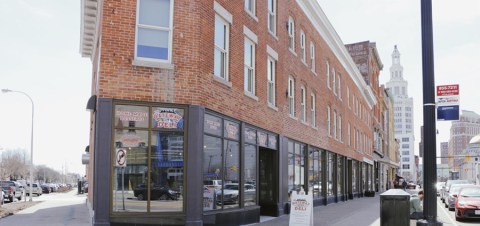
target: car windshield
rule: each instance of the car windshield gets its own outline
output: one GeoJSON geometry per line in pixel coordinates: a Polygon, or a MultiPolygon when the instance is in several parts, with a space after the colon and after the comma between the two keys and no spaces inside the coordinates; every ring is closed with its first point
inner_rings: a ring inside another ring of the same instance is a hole
{"type": "Polygon", "coordinates": [[[450,193],[454,194],[458,194],[458,193],[462,187],[463,186],[452,186],[450,192],[450,193]]]}
{"type": "Polygon", "coordinates": [[[461,193],[459,194],[463,197],[480,197],[480,188],[476,187],[472,188],[466,188],[462,189],[461,193]]]}
{"type": "Polygon", "coordinates": [[[239,189],[238,185],[229,184],[231,185],[228,184],[226,185],[225,185],[224,189],[235,190],[239,190],[239,189]]]}

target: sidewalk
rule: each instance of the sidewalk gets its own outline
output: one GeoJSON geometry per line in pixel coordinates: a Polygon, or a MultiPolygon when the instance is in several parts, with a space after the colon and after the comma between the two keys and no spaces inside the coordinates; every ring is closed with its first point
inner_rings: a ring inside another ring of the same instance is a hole
{"type": "MultiPolygon", "coordinates": [[[[317,226],[380,226],[380,197],[378,192],[374,197],[365,197],[327,205],[327,206],[314,207],[314,225],[317,226]]],[[[252,224],[248,226],[289,226],[289,215],[283,215],[276,218],[266,217],[262,217],[261,222],[262,223],[252,224]]],[[[411,220],[410,226],[415,226],[417,221],[411,220]]]]}

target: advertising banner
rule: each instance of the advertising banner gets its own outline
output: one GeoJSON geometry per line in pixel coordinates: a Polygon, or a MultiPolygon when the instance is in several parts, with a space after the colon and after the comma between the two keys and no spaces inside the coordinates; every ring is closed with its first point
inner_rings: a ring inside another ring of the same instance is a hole
{"type": "Polygon", "coordinates": [[[313,197],[311,191],[307,196],[304,191],[299,192],[293,191],[291,198],[291,206],[290,213],[289,226],[313,226],[313,197]]]}
{"type": "Polygon", "coordinates": [[[445,85],[437,86],[436,95],[437,93],[437,120],[444,121],[459,120],[459,84],[453,85],[445,85]]]}

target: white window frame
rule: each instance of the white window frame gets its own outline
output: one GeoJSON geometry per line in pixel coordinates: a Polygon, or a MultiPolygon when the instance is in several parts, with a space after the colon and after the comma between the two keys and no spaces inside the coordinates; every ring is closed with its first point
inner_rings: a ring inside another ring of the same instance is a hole
{"type": "Polygon", "coordinates": [[[294,54],[295,52],[295,23],[292,17],[290,15],[288,22],[288,30],[289,50],[291,50],[294,54]]]}
{"type": "Polygon", "coordinates": [[[302,30],[300,30],[300,53],[301,61],[306,64],[306,52],[305,41],[306,37],[304,31],[302,30]]]}
{"type": "Polygon", "coordinates": [[[342,100],[341,89],[341,74],[337,73],[337,79],[338,93],[338,97],[341,101],[342,100]]]}
{"type": "Polygon", "coordinates": [[[306,91],[304,86],[302,84],[300,91],[301,91],[300,96],[301,94],[301,100],[300,104],[301,108],[300,119],[303,123],[304,122],[306,121],[306,91]]]}
{"type": "Polygon", "coordinates": [[[316,95],[313,93],[311,93],[311,126],[314,128],[316,128],[316,95]]]}
{"type": "Polygon", "coordinates": [[[315,57],[315,46],[313,42],[310,42],[310,58],[311,70],[316,76],[316,72],[315,57]]]}
{"type": "MultiPolygon", "coordinates": [[[[268,8],[268,19],[267,18],[268,27],[268,31],[275,36],[276,36],[276,0],[268,0],[269,2],[270,3],[271,3],[272,9],[268,8]]],[[[270,5],[269,3],[267,6],[267,7],[271,6],[270,5]]]]}
{"type": "Polygon", "coordinates": [[[333,136],[336,140],[337,138],[337,112],[335,109],[333,112],[333,134],[334,134],[333,136]]]}
{"type": "Polygon", "coordinates": [[[245,62],[246,57],[244,55],[244,88],[245,92],[249,94],[254,96],[256,95],[255,84],[255,61],[255,48],[256,50],[255,42],[250,39],[247,37],[245,37],[244,44],[244,53],[246,53],[246,49],[248,44],[251,48],[251,61],[251,65],[247,65],[247,62],[245,62]],[[251,75],[246,73],[247,71],[251,72],[251,75]]]}
{"type": "Polygon", "coordinates": [[[339,135],[338,133],[339,138],[338,138],[340,142],[343,142],[342,131],[342,115],[340,114],[338,114],[338,125],[339,135]]]}
{"type": "Polygon", "coordinates": [[[331,89],[330,78],[330,65],[328,59],[326,62],[326,76],[327,86],[330,90],[331,89]]]}
{"type": "MultiPolygon", "coordinates": [[[[220,75],[215,74],[215,69],[214,72],[214,76],[215,76],[226,81],[229,81],[229,54],[229,39],[230,25],[226,19],[218,14],[215,14],[215,20],[220,20],[226,27],[226,33],[225,37],[226,49],[224,49],[221,47],[216,45],[214,40],[214,48],[219,50],[220,52],[224,54],[223,56],[223,60],[225,63],[223,70],[224,75],[222,77],[221,73],[220,75]]],[[[215,63],[216,63],[214,58],[214,69],[215,67],[215,63]]]]}
{"type": "Polygon", "coordinates": [[[169,22],[169,28],[163,27],[154,26],[152,25],[140,24],[140,4],[141,0],[137,1],[136,15],[135,38],[134,56],[134,60],[133,64],[136,65],[147,66],[158,67],[162,67],[162,65],[170,69],[172,60],[172,52],[173,34],[172,30],[173,26],[174,11],[173,7],[174,3],[174,0],[170,0],[170,6],[169,11],[170,15],[169,22]],[[137,54],[138,38],[139,28],[161,31],[166,31],[169,33],[168,38],[168,51],[167,55],[168,59],[167,60],[159,59],[144,57],[138,57],[137,54]],[[155,65],[155,63],[160,63],[160,65],[155,65]],[[154,63],[153,65],[148,63],[154,63]]]}
{"type": "Polygon", "coordinates": [[[277,106],[276,105],[275,81],[276,77],[275,71],[276,69],[276,61],[272,56],[268,55],[267,60],[267,102],[273,107],[277,106]]]}
{"type": "Polygon", "coordinates": [[[295,81],[293,77],[291,76],[289,76],[288,85],[288,105],[289,115],[293,117],[295,117],[295,81]]]}
{"type": "Polygon", "coordinates": [[[348,86],[347,87],[347,104],[349,109],[351,109],[350,98],[350,90],[348,86]]]}
{"type": "Polygon", "coordinates": [[[329,137],[331,137],[331,107],[329,106],[327,106],[327,132],[329,137]]]}
{"type": "Polygon", "coordinates": [[[336,80],[336,73],[335,68],[332,68],[332,87],[334,95],[337,96],[336,80]]]}
{"type": "Polygon", "coordinates": [[[244,5],[244,7],[247,13],[251,14],[251,16],[256,17],[256,0],[245,0],[244,5]],[[250,6],[250,8],[247,7],[250,6]]]}
{"type": "Polygon", "coordinates": [[[348,137],[348,146],[351,146],[351,126],[350,122],[348,122],[348,126],[347,131],[348,135],[347,133],[348,137]]]}

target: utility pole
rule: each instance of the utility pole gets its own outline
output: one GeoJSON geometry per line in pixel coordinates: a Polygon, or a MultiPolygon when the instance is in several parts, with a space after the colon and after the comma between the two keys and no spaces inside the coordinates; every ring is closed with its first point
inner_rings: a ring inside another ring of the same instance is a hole
{"type": "Polygon", "coordinates": [[[424,219],[417,221],[417,226],[423,225],[442,226],[443,224],[437,221],[437,207],[436,188],[435,189],[436,180],[436,116],[434,70],[433,38],[432,17],[432,0],[421,0],[421,14],[422,48],[423,95],[423,110],[425,147],[424,152],[423,164],[424,170],[424,219]]]}

